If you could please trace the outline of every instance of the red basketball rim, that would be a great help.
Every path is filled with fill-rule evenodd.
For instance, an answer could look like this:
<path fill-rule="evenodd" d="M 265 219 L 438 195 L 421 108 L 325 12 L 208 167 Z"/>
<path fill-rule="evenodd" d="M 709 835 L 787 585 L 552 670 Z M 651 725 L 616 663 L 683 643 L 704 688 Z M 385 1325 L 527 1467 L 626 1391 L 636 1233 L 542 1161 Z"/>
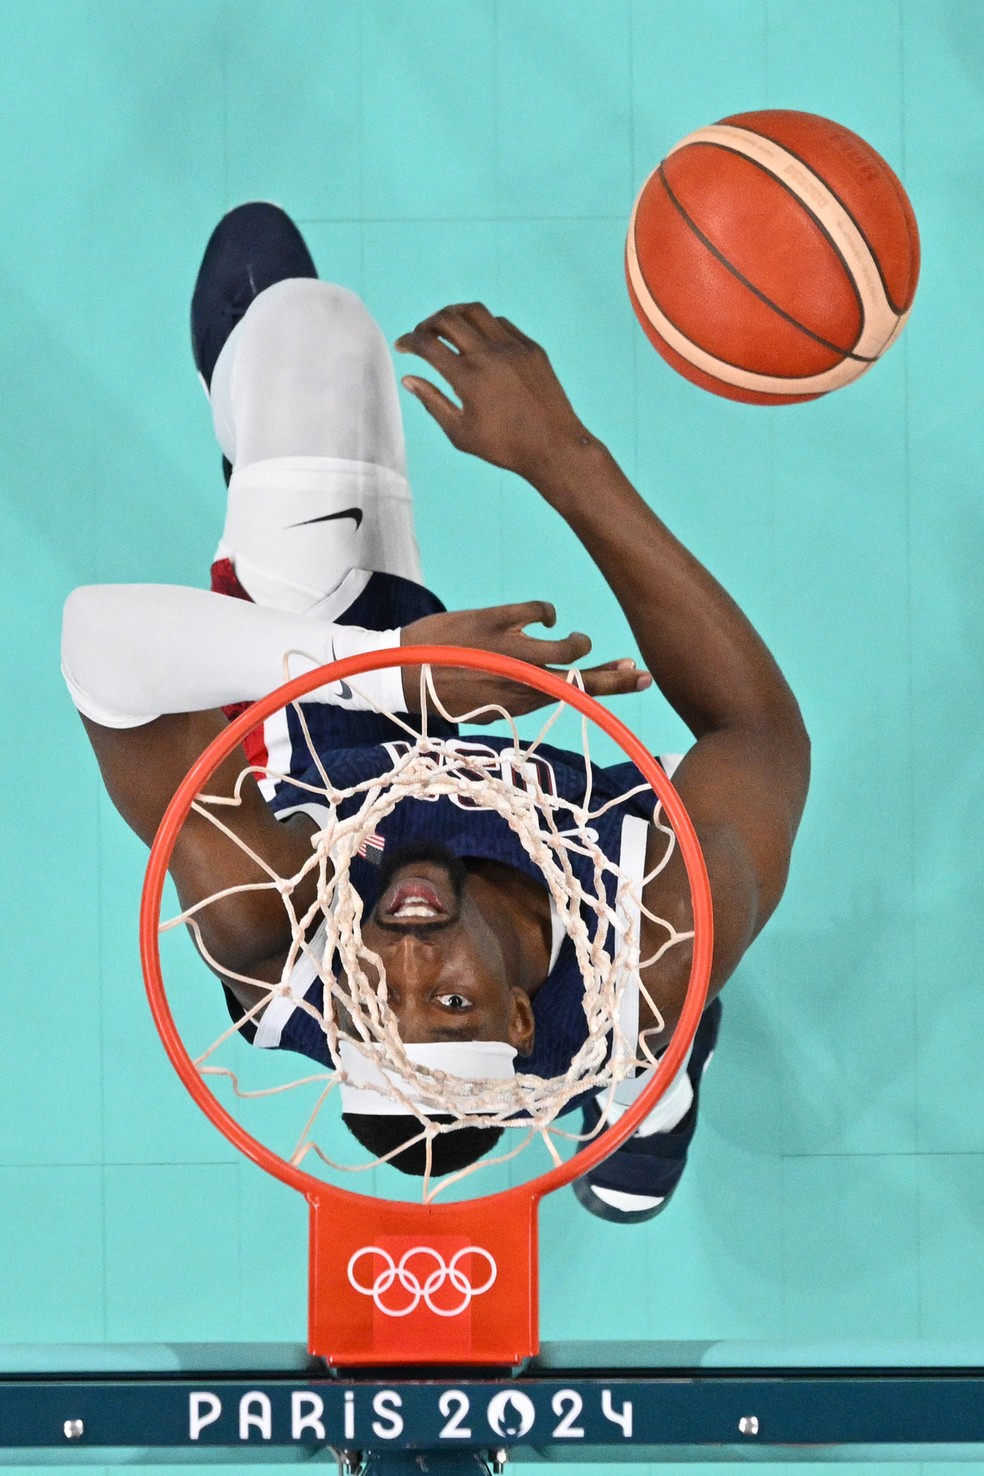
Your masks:
<path fill-rule="evenodd" d="M 198 1106 L 237 1149 L 269 1173 L 314 1200 L 340 1196 L 378 1205 L 382 1201 L 331 1185 L 286 1162 L 243 1129 L 209 1091 L 180 1039 L 167 998 L 160 961 L 159 926 L 163 889 L 175 842 L 194 800 L 212 774 L 249 732 L 274 712 L 326 684 L 381 669 L 417 664 L 488 671 L 530 686 L 575 708 L 608 734 L 635 764 L 657 795 L 677 837 L 691 889 L 694 918 L 693 958 L 686 997 L 677 1027 L 646 1089 L 624 1115 L 570 1160 L 511 1189 L 475 1199 L 474 1204 L 532 1196 L 537 1199 L 582 1175 L 616 1150 L 633 1133 L 677 1073 L 689 1049 L 703 1011 L 711 967 L 713 943 L 711 894 L 700 846 L 686 809 L 663 770 L 632 732 L 597 701 L 556 674 L 511 657 L 465 647 L 419 646 L 368 653 L 334 662 L 289 681 L 254 704 L 228 725 L 196 760 L 175 793 L 163 817 L 150 852 L 141 902 L 140 947 L 147 993 L 153 1017 L 173 1067 Z"/>

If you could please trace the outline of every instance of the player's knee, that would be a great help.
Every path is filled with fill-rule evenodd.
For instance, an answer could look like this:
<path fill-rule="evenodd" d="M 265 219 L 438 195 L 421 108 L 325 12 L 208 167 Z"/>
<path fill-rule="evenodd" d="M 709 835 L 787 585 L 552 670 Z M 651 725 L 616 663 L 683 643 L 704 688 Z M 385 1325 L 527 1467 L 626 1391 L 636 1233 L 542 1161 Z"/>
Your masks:
<path fill-rule="evenodd" d="M 381 329 L 357 294 L 336 284 L 308 278 L 292 278 L 274 284 L 257 297 L 243 320 L 243 338 L 240 348 L 261 348 L 263 352 L 288 355 L 293 361 L 304 359 L 315 362 L 340 350 L 349 353 L 363 348 L 373 352 L 383 338 Z"/>
<path fill-rule="evenodd" d="M 313 279 L 288 279 L 269 288 L 257 298 L 242 321 L 230 383 L 236 466 L 283 456 L 314 455 L 372 459 L 373 427 L 384 417 L 382 406 L 396 401 L 391 360 L 383 333 L 359 298 L 347 289 Z M 399 412 L 392 406 L 388 414 L 398 422 Z"/>

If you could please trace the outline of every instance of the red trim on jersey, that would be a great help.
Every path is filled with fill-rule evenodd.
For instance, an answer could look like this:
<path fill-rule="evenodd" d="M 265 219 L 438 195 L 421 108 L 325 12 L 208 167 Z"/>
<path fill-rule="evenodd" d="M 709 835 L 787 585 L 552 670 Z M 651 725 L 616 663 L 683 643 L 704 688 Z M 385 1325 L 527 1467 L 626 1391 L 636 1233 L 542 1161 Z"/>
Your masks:
<path fill-rule="evenodd" d="M 226 557 L 215 561 L 211 567 L 211 588 L 213 592 L 253 602 L 239 581 L 232 561 Z M 246 734 L 243 744 L 249 763 L 257 768 L 266 769 L 269 758 L 268 750 L 265 743 L 263 724 Z M 227 720 L 231 721 L 251 706 L 248 701 L 223 707 Z"/>

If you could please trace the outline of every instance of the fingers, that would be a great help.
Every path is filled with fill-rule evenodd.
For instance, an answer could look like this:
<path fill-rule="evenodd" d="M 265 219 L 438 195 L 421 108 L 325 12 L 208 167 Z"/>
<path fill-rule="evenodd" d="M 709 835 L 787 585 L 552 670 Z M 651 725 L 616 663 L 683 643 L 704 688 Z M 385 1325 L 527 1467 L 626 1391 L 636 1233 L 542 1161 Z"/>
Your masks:
<path fill-rule="evenodd" d="M 580 672 L 586 694 L 597 699 L 613 698 L 641 691 L 652 685 L 652 678 L 648 672 L 639 671 L 632 660 L 621 660 Z M 485 694 L 490 702 L 500 704 L 515 717 L 522 716 L 549 705 L 554 699 L 534 688 L 518 682 L 504 681 L 493 691 L 489 690 Z M 547 667 L 560 677 L 566 676 L 565 671 Z"/>
<path fill-rule="evenodd" d="M 527 634 L 524 627 L 535 622 L 549 627 L 555 623 L 556 614 L 552 606 L 543 602 L 536 601 L 470 612 L 456 628 L 452 644 L 465 644 L 544 667 L 552 665 L 569 665 L 580 660 L 590 651 L 591 641 L 586 635 L 576 632 L 559 639 L 543 639 Z"/>
<path fill-rule="evenodd" d="M 521 629 L 530 624 L 540 624 L 550 628 L 556 624 L 556 610 L 553 604 L 546 601 L 534 600 L 493 607 L 481 613 L 490 617 L 502 629 L 512 628 Z"/>
<path fill-rule="evenodd" d="M 526 634 L 525 626 L 538 623 L 550 629 L 556 622 L 556 609 L 550 602 L 533 600 L 473 612 L 477 630 L 483 643 L 488 643 L 495 637 L 495 648 L 501 652 L 541 666 L 570 664 L 584 658 L 592 648 L 590 638 L 583 633 L 573 632 L 564 638 L 548 640 Z"/>
<path fill-rule="evenodd" d="M 471 326 L 475 331 L 492 340 L 501 339 L 509 336 L 503 329 L 504 320 L 491 312 L 485 304 L 478 302 L 461 305 L 452 310 Z"/>
<path fill-rule="evenodd" d="M 502 341 L 508 336 L 501 323 L 482 303 L 448 305 L 418 324 L 412 332 L 401 336 L 394 345 L 399 352 L 417 352 L 440 368 L 432 354 L 449 356 L 453 360 L 454 356 L 477 350 L 489 341 Z"/>
<path fill-rule="evenodd" d="M 446 433 L 451 436 L 455 425 L 462 413 L 461 408 L 430 382 L 416 376 L 406 376 L 401 381 L 404 387 L 417 398 Z"/>
<path fill-rule="evenodd" d="M 551 629 L 556 623 L 556 609 L 550 601 L 530 600 L 470 612 L 471 629 L 465 638 L 480 646 L 522 659 L 541 667 L 566 667 L 581 661 L 591 650 L 592 642 L 586 634 L 574 631 L 564 638 L 549 640 L 529 635 L 524 627 L 537 623 Z M 653 684 L 648 672 L 640 671 L 632 658 L 620 658 L 580 672 L 590 695 L 614 695 L 644 690 Z"/>
<path fill-rule="evenodd" d="M 639 670 L 631 659 L 623 659 L 585 670 L 580 673 L 586 691 L 590 696 L 597 697 L 624 695 L 645 690 L 652 686 L 652 676 L 646 671 Z"/>
<path fill-rule="evenodd" d="M 418 354 L 450 380 L 461 359 L 490 346 L 518 346 L 539 351 L 539 345 L 520 330 L 507 318 L 493 315 L 484 304 L 475 302 L 448 306 L 420 322 L 414 329 L 396 339 L 394 346 L 397 352 Z"/>
<path fill-rule="evenodd" d="M 444 377 L 456 392 L 460 393 L 458 372 L 463 344 L 468 341 L 468 333 L 453 333 L 452 321 L 447 315 L 459 310 L 447 309 L 420 324 L 410 332 L 397 339 L 394 346 L 398 352 L 416 354 Z M 419 400 L 453 442 L 463 416 L 463 408 L 428 381 L 413 374 L 402 378 L 402 385 Z"/>
<path fill-rule="evenodd" d="M 412 353 L 422 358 L 451 382 L 461 353 L 444 341 L 444 335 L 440 335 L 429 326 L 430 319 L 396 340 L 394 346 L 399 353 Z"/>
<path fill-rule="evenodd" d="M 404 645 L 431 644 L 471 646 L 496 654 L 516 658 L 564 677 L 565 669 L 582 661 L 592 647 L 588 636 L 578 631 L 559 639 L 545 639 L 528 634 L 525 627 L 535 624 L 551 627 L 556 623 L 556 610 L 549 601 L 532 600 L 481 609 L 429 615 L 404 628 L 402 638 Z M 631 658 L 622 658 L 579 671 L 586 692 L 593 697 L 610 697 L 643 691 L 653 684 L 649 673 L 638 669 Z M 550 700 L 532 688 L 488 673 L 464 675 L 460 672 L 453 677 L 444 672 L 439 681 L 456 694 L 458 684 L 464 682 L 464 702 L 476 687 L 482 692 L 505 691 L 509 697 L 505 704 L 515 716 L 535 709 Z M 404 685 L 408 693 L 417 676 L 408 684 L 408 672 L 404 673 Z"/>
<path fill-rule="evenodd" d="M 520 659 L 541 667 L 567 667 L 580 661 L 588 654 L 591 648 L 590 638 L 580 633 L 574 633 L 561 640 L 544 640 L 521 634 L 514 653 Z"/>

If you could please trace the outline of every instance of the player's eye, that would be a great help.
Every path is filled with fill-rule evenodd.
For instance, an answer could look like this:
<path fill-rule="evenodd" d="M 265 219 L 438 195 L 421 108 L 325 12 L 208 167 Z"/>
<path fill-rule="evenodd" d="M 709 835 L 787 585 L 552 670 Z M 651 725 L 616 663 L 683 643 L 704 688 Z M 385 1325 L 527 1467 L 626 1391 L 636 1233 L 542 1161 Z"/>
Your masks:
<path fill-rule="evenodd" d="M 457 1011 L 464 1010 L 470 1008 L 471 1002 L 464 996 L 458 993 L 448 993 L 437 996 L 437 1000 L 443 1007 Z"/>

